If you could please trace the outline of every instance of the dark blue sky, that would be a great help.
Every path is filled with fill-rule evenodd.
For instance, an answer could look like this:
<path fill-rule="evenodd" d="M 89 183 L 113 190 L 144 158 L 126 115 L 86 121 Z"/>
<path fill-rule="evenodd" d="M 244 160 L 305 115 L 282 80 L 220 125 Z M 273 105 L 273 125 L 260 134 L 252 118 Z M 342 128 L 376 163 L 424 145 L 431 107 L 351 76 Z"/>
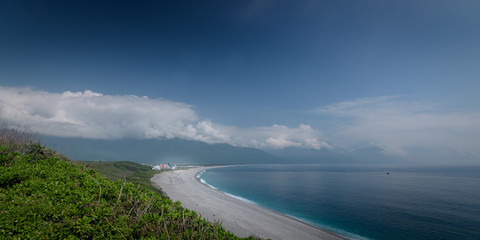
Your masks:
<path fill-rule="evenodd" d="M 89 90 L 107 95 L 132 95 L 166 99 L 191 104 L 200 116 L 222 124 L 243 127 L 269 126 L 279 124 L 294 127 L 300 124 L 308 124 L 325 132 L 331 131 L 330 116 L 311 114 L 316 109 L 346 101 L 387 96 L 399 96 L 404 103 L 413 104 L 420 102 L 441 106 L 435 112 L 475 112 L 479 110 L 480 70 L 480 2 L 463 0 L 343 1 L 277 1 L 273 0 L 249 1 L 36 1 L 8 0 L 0 2 L 0 85 L 7 87 L 32 86 L 36 89 L 54 93 Z"/>

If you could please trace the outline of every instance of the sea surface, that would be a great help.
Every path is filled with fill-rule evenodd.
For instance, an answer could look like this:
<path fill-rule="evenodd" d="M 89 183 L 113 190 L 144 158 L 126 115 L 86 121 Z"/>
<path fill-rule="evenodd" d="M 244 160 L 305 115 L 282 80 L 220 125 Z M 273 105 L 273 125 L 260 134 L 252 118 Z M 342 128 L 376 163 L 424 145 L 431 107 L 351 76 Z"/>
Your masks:
<path fill-rule="evenodd" d="M 387 240 L 406 239 L 480 239 L 480 166 L 430 166 L 396 165 L 320 165 L 259 165 L 237 166 L 209 169 L 199 175 L 203 181 L 212 187 L 241 199 L 290 216 L 311 224 L 343 235 L 355 239 L 383 239 Z"/>

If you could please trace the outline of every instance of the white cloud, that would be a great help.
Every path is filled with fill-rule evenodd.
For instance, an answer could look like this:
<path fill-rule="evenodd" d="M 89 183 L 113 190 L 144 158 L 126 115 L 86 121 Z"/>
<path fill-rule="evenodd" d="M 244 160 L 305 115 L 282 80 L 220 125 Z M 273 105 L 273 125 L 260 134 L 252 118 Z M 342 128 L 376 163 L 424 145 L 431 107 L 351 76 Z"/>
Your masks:
<path fill-rule="evenodd" d="M 307 125 L 300 124 L 296 129 L 280 125 L 275 125 L 268 127 L 241 128 L 213 123 L 209 120 L 204 120 L 199 117 L 191 105 L 162 99 L 151 99 L 147 97 L 110 95 L 105 95 L 87 90 L 83 92 L 72 92 L 68 91 L 61 94 L 41 91 L 30 88 L 16 88 L 0 87 L 0 116 L 10 124 L 30 127 L 40 134 L 68 137 L 78 137 L 103 139 L 136 138 L 179 138 L 210 143 L 228 143 L 233 145 L 262 148 L 276 148 L 295 147 L 319 149 L 323 147 L 330 147 L 327 143 L 320 141 L 321 133 Z"/>
<path fill-rule="evenodd" d="M 432 105 L 419 103 L 409 102 L 400 97 L 380 97 L 376 98 L 366 98 L 332 104 L 314 110 L 311 112 L 332 116 L 341 122 L 334 131 L 332 138 L 347 145 L 364 144 L 374 145 L 382 148 L 385 154 L 394 155 L 407 155 L 406 149 L 422 148 L 435 149 L 449 149 L 468 154 L 480 155 L 480 112 L 442 112 Z"/>
<path fill-rule="evenodd" d="M 161 99 L 150 99 L 145 97 L 129 96 L 119 96 L 105 95 L 87 90 L 83 92 L 72 92 L 68 91 L 60 94 L 34 90 L 30 88 L 10 88 L 0 87 L 0 112 L 3 119 L 18 125 L 29 125 L 39 133 L 59 136 L 112 139 L 129 137 L 140 138 L 148 138 L 159 137 L 172 138 L 184 134 L 186 124 L 198 121 L 198 116 L 190 105 Z"/>
<path fill-rule="evenodd" d="M 318 139 L 322 136 L 320 131 L 313 129 L 308 125 L 301 124 L 296 128 L 291 128 L 281 125 L 275 125 L 268 127 L 259 127 L 246 129 L 242 129 L 231 127 L 225 129 L 225 131 L 236 137 L 232 140 L 240 145 L 253 147 L 258 146 L 262 148 L 270 148 L 279 149 L 287 147 L 312 148 L 314 149 L 327 148 L 331 147 L 325 142 Z M 255 138 L 251 138 L 251 136 L 255 136 Z"/>

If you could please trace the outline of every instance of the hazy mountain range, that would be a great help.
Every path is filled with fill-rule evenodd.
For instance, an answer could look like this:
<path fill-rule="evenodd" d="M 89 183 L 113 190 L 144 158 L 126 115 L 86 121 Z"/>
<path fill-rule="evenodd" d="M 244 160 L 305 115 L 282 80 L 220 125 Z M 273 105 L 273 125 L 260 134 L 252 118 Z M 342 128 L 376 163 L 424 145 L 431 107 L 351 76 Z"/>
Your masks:
<path fill-rule="evenodd" d="M 381 154 L 380 149 L 374 148 L 364 149 L 348 153 L 341 153 L 326 149 L 317 150 L 311 149 L 288 148 L 264 151 L 259 149 L 233 146 L 226 144 L 209 144 L 201 142 L 178 139 L 128 139 L 110 140 L 41 136 L 41 142 L 68 156 L 73 159 L 83 161 L 129 161 L 154 165 L 160 163 L 189 164 L 200 164 L 204 165 L 217 164 L 260 164 L 283 163 L 326 163 L 330 164 L 337 163 L 391 163 L 399 160 Z"/>
<path fill-rule="evenodd" d="M 41 136 L 41 142 L 70 157 L 76 160 L 87 161 L 129 161 L 154 165 L 161 163 L 188 164 L 244 164 L 267 163 L 283 163 L 282 159 L 274 156 L 263 151 L 253 148 L 236 147 L 226 144 L 209 144 L 201 142 L 176 139 L 163 140 L 155 139 L 140 140 L 136 139 L 107 140 L 76 138 L 68 138 L 45 136 Z"/>

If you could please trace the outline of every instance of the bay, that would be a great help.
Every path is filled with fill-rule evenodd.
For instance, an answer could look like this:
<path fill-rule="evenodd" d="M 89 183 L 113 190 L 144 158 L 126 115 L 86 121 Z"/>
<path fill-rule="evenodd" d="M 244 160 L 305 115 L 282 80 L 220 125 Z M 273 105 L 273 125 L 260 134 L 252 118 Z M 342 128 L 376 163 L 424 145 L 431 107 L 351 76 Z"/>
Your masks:
<path fill-rule="evenodd" d="M 237 166 L 208 169 L 200 175 L 201 179 L 219 190 L 242 199 L 296 218 L 316 226 L 330 230 L 354 239 L 480 239 L 480 166 L 429 166 L 407 165 L 352 165 L 292 164 L 290 165 L 255 165 Z"/>

